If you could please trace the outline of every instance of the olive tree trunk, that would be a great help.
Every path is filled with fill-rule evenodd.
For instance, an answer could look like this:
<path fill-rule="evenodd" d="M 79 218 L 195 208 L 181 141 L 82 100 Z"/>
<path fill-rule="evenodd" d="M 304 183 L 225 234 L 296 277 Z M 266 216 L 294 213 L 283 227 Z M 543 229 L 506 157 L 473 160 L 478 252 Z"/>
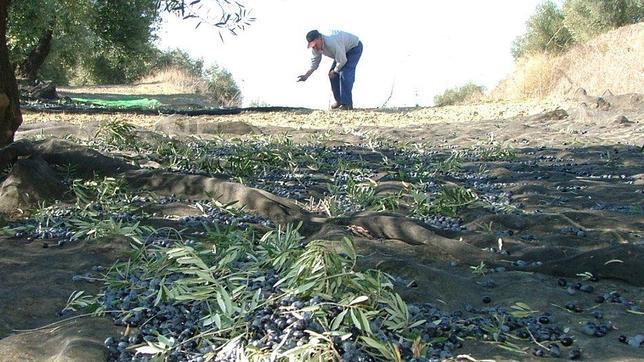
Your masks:
<path fill-rule="evenodd" d="M 5 146 L 13 142 L 15 133 L 22 122 L 22 117 L 19 106 L 19 96 L 17 84 L 14 71 L 10 64 L 6 38 L 6 34 L 8 11 L 10 0 L 0 0 L 0 147 Z"/>
<path fill-rule="evenodd" d="M 31 51 L 26 60 L 18 67 L 19 71 L 19 75 L 25 77 L 30 84 L 34 83 L 38 75 L 39 70 L 44 63 L 50 51 L 53 37 L 53 25 L 51 25 L 41 36 L 36 46 Z"/>

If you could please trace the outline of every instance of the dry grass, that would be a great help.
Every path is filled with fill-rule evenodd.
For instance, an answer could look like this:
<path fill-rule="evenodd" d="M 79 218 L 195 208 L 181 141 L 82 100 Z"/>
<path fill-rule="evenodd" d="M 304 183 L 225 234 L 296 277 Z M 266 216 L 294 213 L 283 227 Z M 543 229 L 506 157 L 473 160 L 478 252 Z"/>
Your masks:
<path fill-rule="evenodd" d="M 91 86 L 65 87 L 57 88 L 64 93 L 77 94 L 86 94 L 101 93 L 131 95 L 162 95 L 193 94 L 202 95 L 206 93 L 207 89 L 207 82 L 203 79 L 181 69 L 172 67 L 168 67 L 154 72 L 131 85 L 113 85 Z"/>
<path fill-rule="evenodd" d="M 569 96 L 579 88 L 584 88 L 590 94 L 599 95 L 608 90 L 615 94 L 621 94 L 641 92 L 644 81 L 644 22 L 617 29 L 599 36 L 586 43 L 577 45 L 564 54 L 557 56 L 544 54 L 518 59 L 515 71 L 491 92 L 490 97 L 496 100 L 502 99 L 511 100 Z"/>
<path fill-rule="evenodd" d="M 181 68 L 173 67 L 168 67 L 157 71 L 143 78 L 134 84 L 138 88 L 144 88 L 147 86 L 163 85 L 168 92 L 175 93 L 189 93 L 202 94 L 207 91 L 207 82 L 202 78 L 194 75 Z"/>
<path fill-rule="evenodd" d="M 154 97 L 166 105 L 206 107 L 241 107 L 241 93 L 230 95 L 228 93 L 210 89 L 208 81 L 204 78 L 198 77 L 182 69 L 174 67 L 168 67 L 154 72 L 149 75 L 130 85 L 112 85 L 65 87 L 57 87 L 61 95 L 73 97 L 111 97 L 115 95 Z M 221 86 L 226 88 L 226 83 Z"/>
<path fill-rule="evenodd" d="M 512 99 L 535 98 L 545 98 L 550 92 L 557 80 L 557 73 L 553 55 L 542 54 L 534 56 L 519 59 L 516 64 L 516 69 L 509 78 L 502 81 L 491 93 L 491 97 L 495 99 Z"/>

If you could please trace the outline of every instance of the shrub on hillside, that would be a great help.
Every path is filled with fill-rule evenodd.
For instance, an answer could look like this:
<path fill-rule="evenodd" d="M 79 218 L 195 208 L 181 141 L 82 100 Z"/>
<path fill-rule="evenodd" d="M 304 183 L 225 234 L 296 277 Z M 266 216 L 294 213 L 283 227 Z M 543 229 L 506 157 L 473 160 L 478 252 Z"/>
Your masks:
<path fill-rule="evenodd" d="M 162 84 L 165 90 L 170 90 L 175 92 L 199 94 L 207 97 L 211 99 L 211 103 L 223 107 L 236 107 L 241 106 L 242 100 L 241 91 L 229 71 L 217 65 L 213 65 L 200 75 L 193 74 L 182 67 L 172 66 L 156 70 L 145 77 L 140 79 L 137 83 L 142 85 L 155 83 Z"/>
<path fill-rule="evenodd" d="M 113 48 L 108 51 L 102 51 L 83 62 L 82 65 L 87 75 L 87 79 L 82 80 L 77 78 L 71 81 L 77 84 L 81 83 L 90 84 L 126 84 L 134 81 L 147 73 L 150 59 L 149 54 L 150 49 L 145 52 L 131 52 L 121 49 Z"/>
<path fill-rule="evenodd" d="M 485 87 L 470 82 L 460 87 L 451 88 L 444 91 L 443 94 L 434 97 L 434 105 L 440 107 L 464 102 L 475 97 L 479 97 L 485 92 Z"/>
<path fill-rule="evenodd" d="M 545 52 L 556 52 L 568 48 L 572 42 L 572 37 L 564 23 L 564 12 L 553 2 L 549 0 L 537 6 L 536 13 L 529 18 L 526 25 L 527 26 L 526 33 L 520 36 L 513 42 L 512 51 L 512 55 L 517 59 L 526 55 Z"/>
<path fill-rule="evenodd" d="M 644 37 L 644 21 L 619 28 L 599 35 L 589 41 L 576 44 L 563 54 L 538 54 L 517 59 L 515 69 L 490 92 L 485 95 L 493 100 L 513 100 L 529 98 L 566 97 L 570 96 L 580 87 L 592 94 L 598 95 L 609 89 L 615 94 L 624 94 L 641 92 L 641 65 L 644 58 L 644 48 L 633 46 Z"/>
<path fill-rule="evenodd" d="M 535 14 L 531 16 L 527 22 L 526 32 L 514 41 L 511 50 L 515 59 L 525 56 L 541 53 L 556 53 L 566 50 L 574 43 L 583 42 L 597 35 L 622 26 L 640 22 L 644 17 L 644 6 L 642 0 L 563 0 L 563 11 L 551 0 L 546 0 L 537 6 Z"/>
<path fill-rule="evenodd" d="M 565 15 L 564 20 L 565 25 L 577 42 L 587 40 L 601 33 L 626 25 L 640 22 L 644 17 L 644 6 L 642 0 L 567 0 L 563 6 L 563 11 Z"/>
<path fill-rule="evenodd" d="M 158 50 L 154 61 L 151 67 L 151 71 L 154 72 L 159 70 L 172 68 L 173 69 L 180 69 L 186 71 L 191 74 L 198 77 L 202 77 L 204 63 L 202 59 L 194 59 L 185 51 L 178 49 L 172 49 L 174 50 L 162 51 Z"/>
<path fill-rule="evenodd" d="M 226 107 L 236 107 L 241 106 L 242 100 L 241 91 L 235 82 L 230 72 L 225 69 L 215 65 L 209 68 L 205 71 L 205 75 L 208 86 L 207 94 L 212 98 L 220 105 Z"/>

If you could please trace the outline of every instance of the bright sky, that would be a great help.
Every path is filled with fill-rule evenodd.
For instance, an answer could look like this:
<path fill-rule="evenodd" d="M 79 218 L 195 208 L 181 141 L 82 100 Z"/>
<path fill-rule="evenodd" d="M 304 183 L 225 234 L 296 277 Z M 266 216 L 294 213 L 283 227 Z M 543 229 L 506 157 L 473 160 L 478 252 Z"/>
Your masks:
<path fill-rule="evenodd" d="M 323 34 L 332 29 L 348 31 L 358 36 L 364 44 L 364 51 L 358 65 L 353 93 L 355 107 L 379 107 L 393 94 L 386 106 L 432 106 L 434 96 L 449 88 L 471 81 L 491 89 L 513 69 L 513 60 L 510 52 L 512 41 L 525 30 L 525 23 L 541 0 L 407 0 L 385 1 L 350 0 L 244 0 L 246 5 L 257 19 L 251 26 L 236 37 L 224 36 L 225 42 L 221 42 L 216 28 L 204 24 L 195 29 L 196 23 L 167 16 L 159 32 L 159 46 L 163 49 L 180 48 L 196 58 L 203 58 L 206 66 L 216 63 L 229 70 L 242 90 L 245 106 L 251 102 L 279 106 L 307 107 L 325 109 L 333 102 L 327 74 L 332 60 L 324 56 L 320 68 L 305 82 L 296 83 L 296 77 L 308 70 L 311 55 L 304 36 L 310 29 L 319 29 Z"/>

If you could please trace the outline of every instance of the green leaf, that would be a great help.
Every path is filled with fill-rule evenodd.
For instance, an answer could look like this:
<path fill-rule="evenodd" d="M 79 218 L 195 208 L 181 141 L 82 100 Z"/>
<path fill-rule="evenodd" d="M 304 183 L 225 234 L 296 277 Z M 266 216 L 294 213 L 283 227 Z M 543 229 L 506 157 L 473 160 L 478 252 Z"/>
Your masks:
<path fill-rule="evenodd" d="M 417 321 L 413 323 L 408 327 L 406 328 L 411 329 L 412 329 L 425 323 L 427 321 L 425 320 L 421 320 Z"/>
<path fill-rule="evenodd" d="M 216 300 L 219 307 L 222 312 L 227 315 L 231 313 L 231 309 L 230 304 L 228 293 L 222 288 L 220 288 L 220 289 L 216 294 Z"/>
<path fill-rule="evenodd" d="M 351 318 L 353 322 L 355 327 L 370 334 L 372 334 L 370 327 L 369 322 L 366 316 L 360 309 L 352 308 L 350 311 Z"/>
<path fill-rule="evenodd" d="M 390 361 L 396 361 L 400 360 L 388 346 L 381 343 L 377 341 L 372 338 L 364 336 L 359 337 L 370 347 L 375 349 L 383 356 L 385 360 Z"/>
<path fill-rule="evenodd" d="M 206 327 L 212 325 L 216 320 L 216 314 L 212 314 L 208 316 L 207 316 L 202 319 L 203 326 Z"/>
<path fill-rule="evenodd" d="M 315 286 L 318 282 L 316 279 L 316 281 L 313 281 L 300 286 L 296 288 L 295 292 L 298 294 L 304 293 Z"/>
<path fill-rule="evenodd" d="M 222 329 L 223 326 L 220 314 L 216 313 L 213 317 L 214 322 L 218 329 Z"/>
<path fill-rule="evenodd" d="M 290 278 L 286 277 L 284 277 L 280 279 L 274 284 L 274 287 L 276 287 L 282 284 L 288 280 Z"/>
<path fill-rule="evenodd" d="M 497 343 L 492 343 L 494 344 L 501 348 L 509 351 L 512 352 L 520 354 L 528 354 L 518 346 L 515 344 L 505 341 L 507 342 Z"/>
<path fill-rule="evenodd" d="M 168 291 L 164 284 L 165 280 L 165 278 L 163 278 L 161 282 L 161 285 L 155 299 L 154 306 L 158 306 L 161 301 L 165 301 L 168 293 Z"/>
<path fill-rule="evenodd" d="M 531 308 L 526 304 L 522 302 L 518 302 L 511 306 L 511 308 L 518 309 L 531 310 Z"/>
<path fill-rule="evenodd" d="M 166 350 L 153 345 L 151 344 L 147 344 L 149 345 L 139 347 L 135 349 L 137 352 L 143 354 L 151 354 L 153 355 L 162 353 L 166 351 Z"/>
<path fill-rule="evenodd" d="M 335 330 L 339 330 L 338 329 L 342 323 L 349 309 L 345 309 L 336 316 L 333 321 L 331 325 L 331 329 L 335 331 Z"/>
<path fill-rule="evenodd" d="M 344 250 L 350 258 L 352 260 L 356 260 L 357 257 L 354 245 L 350 238 L 344 237 L 346 238 L 342 238 L 341 242 Z"/>
<path fill-rule="evenodd" d="M 380 351 L 386 351 L 387 349 L 385 345 L 377 341 L 370 337 L 364 336 L 359 337 L 369 346 L 376 349 Z"/>
<path fill-rule="evenodd" d="M 163 335 L 159 335 L 157 338 L 160 343 L 169 348 L 173 347 L 175 343 L 175 339 L 172 337 L 166 337 Z"/>
<path fill-rule="evenodd" d="M 350 315 L 355 327 L 361 330 L 363 330 L 362 325 L 361 327 L 361 322 L 356 314 L 354 309 L 350 309 Z"/>
<path fill-rule="evenodd" d="M 349 306 L 356 304 L 359 304 L 364 302 L 368 300 L 370 298 L 367 296 L 363 296 L 365 295 L 357 297 L 356 298 L 352 300 L 349 304 Z"/>
<path fill-rule="evenodd" d="M 369 320 L 367 318 L 365 313 L 358 309 L 357 312 L 358 315 L 361 323 L 362 324 L 362 328 L 361 329 L 365 331 L 369 334 L 372 334 L 372 332 L 370 328 Z"/>

